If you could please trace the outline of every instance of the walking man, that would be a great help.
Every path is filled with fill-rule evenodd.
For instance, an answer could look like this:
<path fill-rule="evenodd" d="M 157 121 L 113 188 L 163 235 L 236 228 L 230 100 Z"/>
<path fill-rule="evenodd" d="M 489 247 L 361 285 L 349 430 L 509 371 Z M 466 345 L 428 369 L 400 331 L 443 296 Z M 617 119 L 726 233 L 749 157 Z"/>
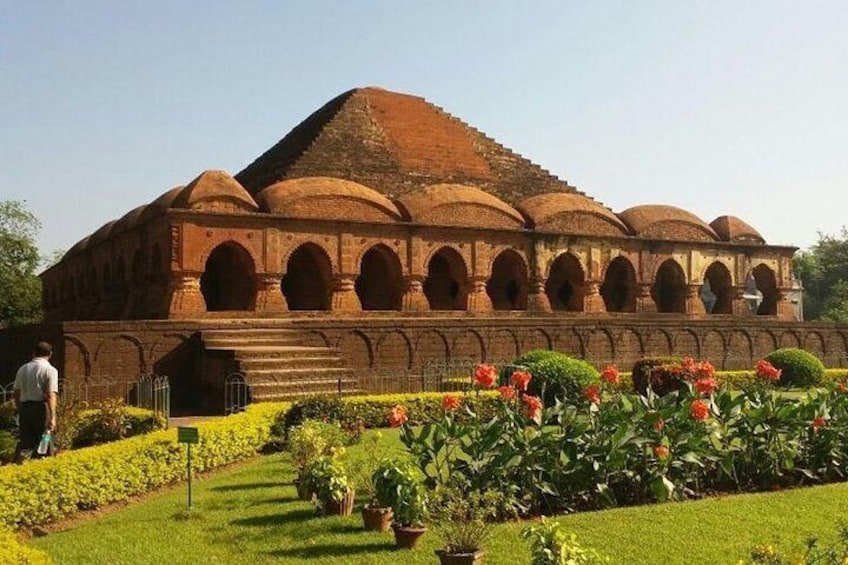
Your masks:
<path fill-rule="evenodd" d="M 16 460 L 21 461 L 27 451 L 34 453 L 42 435 L 47 431 L 54 432 L 56 425 L 56 414 L 58 387 L 58 370 L 49 363 L 52 352 L 52 345 L 41 340 L 35 345 L 32 360 L 21 366 L 17 372 L 13 387 L 13 393 L 19 416 L 20 428 L 20 439 L 16 452 Z"/>

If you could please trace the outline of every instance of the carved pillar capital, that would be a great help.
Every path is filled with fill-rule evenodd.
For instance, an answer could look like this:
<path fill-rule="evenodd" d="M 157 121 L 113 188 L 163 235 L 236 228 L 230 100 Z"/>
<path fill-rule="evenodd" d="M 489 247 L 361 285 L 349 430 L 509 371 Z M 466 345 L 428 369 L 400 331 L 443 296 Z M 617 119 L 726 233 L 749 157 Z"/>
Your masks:
<path fill-rule="evenodd" d="M 340 274 L 334 276 L 332 282 L 333 287 L 331 305 L 331 310 L 339 312 L 360 312 L 362 309 L 360 301 L 355 289 L 356 274 Z"/>
<path fill-rule="evenodd" d="M 606 311 L 606 306 L 600 292 L 600 282 L 596 281 L 587 281 L 584 294 L 584 312 L 605 313 Z"/>
<path fill-rule="evenodd" d="M 639 286 L 637 298 L 637 312 L 657 312 L 657 307 L 652 295 L 652 284 L 640 284 Z"/>
<path fill-rule="evenodd" d="M 468 283 L 469 291 L 467 299 L 467 310 L 480 313 L 489 312 L 493 309 L 491 300 L 486 291 L 486 285 L 487 277 L 478 275 L 469 278 Z"/>
<path fill-rule="evenodd" d="M 706 309 L 701 297 L 701 284 L 691 284 L 687 286 L 686 307 L 686 312 L 689 314 L 706 314 Z"/>
<path fill-rule="evenodd" d="M 257 286 L 256 311 L 263 312 L 284 312 L 288 311 L 286 300 L 282 292 L 281 285 L 282 274 L 276 273 L 261 273 L 257 275 Z"/>
<path fill-rule="evenodd" d="M 778 296 L 776 308 L 777 317 L 782 320 L 794 321 L 796 319 L 794 306 L 791 301 L 791 294 L 793 289 L 789 288 L 778 288 Z"/>
<path fill-rule="evenodd" d="M 170 315 L 179 314 L 199 313 L 206 311 L 206 305 L 200 287 L 200 279 L 201 273 L 193 272 L 175 272 L 172 276 L 169 286 L 170 296 L 168 311 Z"/>
<path fill-rule="evenodd" d="M 404 282 L 405 288 L 402 300 L 402 311 L 417 311 L 421 312 L 430 310 L 429 304 L 423 289 L 424 276 L 416 274 L 414 275 L 404 275 Z"/>
<path fill-rule="evenodd" d="M 746 290 L 744 286 L 735 286 L 731 288 L 732 296 L 732 314 L 738 316 L 747 316 L 752 314 L 750 305 L 744 297 Z"/>
<path fill-rule="evenodd" d="M 528 311 L 537 312 L 551 312 L 551 307 L 550 302 L 545 290 L 546 279 L 542 277 L 534 277 L 529 282 L 529 289 L 527 303 L 527 307 Z"/>

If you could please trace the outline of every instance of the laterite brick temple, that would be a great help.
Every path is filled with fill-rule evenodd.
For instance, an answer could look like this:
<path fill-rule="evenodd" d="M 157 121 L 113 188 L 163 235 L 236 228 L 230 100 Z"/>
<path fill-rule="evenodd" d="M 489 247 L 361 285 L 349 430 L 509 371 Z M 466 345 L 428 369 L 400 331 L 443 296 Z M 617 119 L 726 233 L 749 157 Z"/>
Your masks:
<path fill-rule="evenodd" d="M 707 223 L 691 212 L 667 205 L 640 205 L 617 213 L 420 97 L 373 88 L 351 90 L 328 102 L 237 175 L 211 170 L 110 222 L 73 246 L 60 262 L 42 274 L 46 324 L 0 333 L 6 381 L 38 335 L 57 343 L 56 362 L 66 383 L 131 380 L 147 370 L 170 375 L 176 411 L 213 410 L 222 405 L 223 380 L 231 371 L 243 371 L 256 400 L 289 398 L 310 391 L 336 390 L 341 377 L 346 390 L 367 390 L 369 375 L 391 371 L 407 375 L 433 360 L 504 360 L 531 348 L 557 348 L 601 365 L 614 361 L 624 368 L 643 355 L 693 354 L 724 368 L 744 368 L 778 346 L 803 346 L 833 366 L 845 366 L 848 327 L 796 322 L 790 300 L 792 247 L 768 245 L 753 227 L 729 214 Z"/>

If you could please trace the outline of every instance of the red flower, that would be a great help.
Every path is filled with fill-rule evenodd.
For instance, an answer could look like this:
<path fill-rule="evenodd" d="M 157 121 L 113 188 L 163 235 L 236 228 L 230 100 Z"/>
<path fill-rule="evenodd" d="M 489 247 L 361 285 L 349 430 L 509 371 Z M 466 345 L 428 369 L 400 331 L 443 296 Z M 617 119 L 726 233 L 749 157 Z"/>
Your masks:
<path fill-rule="evenodd" d="M 512 400 L 516 397 L 517 391 L 515 387 L 509 385 L 505 385 L 498 388 L 499 393 L 500 393 L 502 398 L 506 400 Z"/>
<path fill-rule="evenodd" d="M 681 364 L 681 369 L 686 372 L 693 373 L 696 371 L 696 366 L 697 366 L 696 362 L 694 358 L 690 356 L 683 357 Z"/>
<path fill-rule="evenodd" d="M 443 397 L 442 402 L 442 407 L 447 411 L 451 411 L 455 410 L 459 408 L 461 404 L 460 398 L 456 395 L 447 394 Z"/>
<path fill-rule="evenodd" d="M 600 391 L 599 387 L 595 384 L 589 384 L 584 391 L 584 397 L 592 403 L 595 404 L 600 404 Z"/>
<path fill-rule="evenodd" d="M 474 373 L 474 383 L 482 388 L 493 388 L 496 382 L 496 372 L 495 367 L 485 364 L 478 364 Z"/>
<path fill-rule="evenodd" d="M 662 431 L 664 428 L 664 421 L 661 417 L 655 421 L 653 425 L 653 429 L 657 431 Z"/>
<path fill-rule="evenodd" d="M 706 377 L 697 380 L 694 384 L 695 388 L 699 394 L 704 395 L 709 395 L 713 394 L 718 387 L 718 384 L 715 378 L 710 377 Z"/>
<path fill-rule="evenodd" d="M 761 359 L 756 363 L 755 371 L 757 376 L 762 379 L 771 382 L 775 382 L 779 381 L 782 371 L 778 369 L 765 359 Z"/>
<path fill-rule="evenodd" d="M 658 458 L 663 459 L 668 457 L 670 453 L 669 448 L 663 445 L 656 445 L 653 450 L 654 455 Z"/>
<path fill-rule="evenodd" d="M 697 421 L 704 421 L 709 418 L 709 408 L 706 402 L 699 400 L 693 401 L 691 406 L 690 413 L 693 419 Z"/>
<path fill-rule="evenodd" d="M 702 361 L 695 366 L 695 373 L 699 376 L 703 378 L 712 378 L 715 373 L 715 369 L 713 365 L 708 361 Z"/>
<path fill-rule="evenodd" d="M 527 390 L 528 385 L 532 377 L 530 373 L 526 371 L 514 371 L 511 376 L 511 381 L 514 386 L 519 390 L 523 392 Z"/>
<path fill-rule="evenodd" d="M 388 420 L 391 427 L 399 427 L 403 425 L 408 421 L 408 417 L 407 412 L 404 406 L 400 405 L 397 405 L 391 409 L 388 416 Z"/>
<path fill-rule="evenodd" d="M 618 370 L 615 365 L 609 365 L 604 368 L 600 374 L 600 378 L 604 381 L 612 385 L 617 385 L 620 381 L 620 375 Z"/>
<path fill-rule="evenodd" d="M 826 425 L 826 421 L 825 418 L 821 417 L 816 417 L 811 424 L 814 431 L 817 431 L 822 427 Z"/>
<path fill-rule="evenodd" d="M 846 391 L 847 390 L 846 386 L 844 382 L 838 382 L 836 386 L 836 391 L 841 393 Z"/>
<path fill-rule="evenodd" d="M 535 396 L 526 395 L 522 395 L 522 400 L 526 406 L 528 411 L 528 418 L 534 419 L 538 417 L 541 413 L 542 407 L 542 403 L 540 398 Z"/>

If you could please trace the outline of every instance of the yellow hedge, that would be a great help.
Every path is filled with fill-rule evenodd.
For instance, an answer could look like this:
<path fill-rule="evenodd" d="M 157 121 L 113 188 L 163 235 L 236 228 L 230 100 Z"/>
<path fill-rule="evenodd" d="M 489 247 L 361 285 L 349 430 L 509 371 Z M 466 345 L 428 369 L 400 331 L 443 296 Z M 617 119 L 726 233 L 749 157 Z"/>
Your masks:
<path fill-rule="evenodd" d="M 0 563 L 7 565 L 49 565 L 53 563 L 48 555 L 38 550 L 29 547 L 19 542 L 15 534 L 4 529 L 0 529 Z"/>
<path fill-rule="evenodd" d="M 186 446 L 176 443 L 176 430 L 168 430 L 92 447 L 61 453 L 56 457 L 0 468 L 0 524 L 13 528 L 48 523 L 70 515 L 81 509 L 88 509 L 128 498 L 186 478 Z M 234 462 L 256 453 L 270 437 L 270 427 L 280 413 L 290 408 L 288 403 L 272 404 L 251 405 L 246 412 L 221 419 L 198 423 L 200 443 L 193 448 L 193 468 L 201 472 Z"/>

